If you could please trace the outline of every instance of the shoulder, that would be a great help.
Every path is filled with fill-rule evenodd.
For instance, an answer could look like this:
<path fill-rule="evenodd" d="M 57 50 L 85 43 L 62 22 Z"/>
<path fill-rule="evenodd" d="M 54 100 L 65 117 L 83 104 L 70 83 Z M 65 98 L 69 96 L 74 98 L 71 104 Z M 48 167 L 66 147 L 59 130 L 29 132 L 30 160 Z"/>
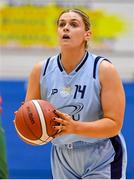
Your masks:
<path fill-rule="evenodd" d="M 43 61 L 39 61 L 41 62 L 36 63 L 33 67 L 31 71 L 30 75 L 31 79 L 33 76 L 33 78 L 38 77 L 40 76 L 43 64 Z"/>
<path fill-rule="evenodd" d="M 56 62 L 54 61 L 58 56 L 57 54 L 56 56 L 52 56 L 48 58 L 46 58 L 42 61 L 39 62 L 34 65 L 31 71 L 30 76 L 34 77 L 32 78 L 37 77 L 41 77 L 39 76 L 43 74 L 41 73 L 45 73 L 46 69 L 48 69 L 48 67 L 52 67 L 51 68 L 53 67 L 53 62 Z"/>
<path fill-rule="evenodd" d="M 43 65 L 43 61 L 41 61 L 37 63 L 33 66 L 33 70 L 37 70 L 37 71 L 41 69 Z"/>
<path fill-rule="evenodd" d="M 101 84 L 104 83 L 111 83 L 109 82 L 113 83 L 116 83 L 117 81 L 121 81 L 119 74 L 116 69 L 114 65 L 113 64 L 109 62 L 104 60 L 104 61 L 101 62 L 99 69 L 99 75 Z"/>
<path fill-rule="evenodd" d="M 108 61 L 107 62 L 107 58 L 106 60 L 104 59 L 100 64 L 100 72 L 103 73 L 108 73 L 110 71 L 116 71 L 116 69 L 114 65 Z"/>

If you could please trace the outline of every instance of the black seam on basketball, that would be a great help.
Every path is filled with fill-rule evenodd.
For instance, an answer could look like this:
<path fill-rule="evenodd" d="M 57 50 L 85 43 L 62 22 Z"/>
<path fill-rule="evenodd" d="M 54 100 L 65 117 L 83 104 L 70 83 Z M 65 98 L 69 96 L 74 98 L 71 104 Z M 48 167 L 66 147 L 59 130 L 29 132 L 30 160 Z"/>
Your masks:
<path fill-rule="evenodd" d="M 26 125 L 35 138 L 38 138 L 35 140 L 30 140 L 33 141 L 39 140 L 44 143 L 45 141 L 46 143 L 46 139 L 44 142 L 41 138 L 39 138 L 32 132 L 27 123 L 26 124 Z M 43 143 L 38 143 L 41 145 Z M 35 143 L 35 145 L 39 145 L 37 144 Z M 25 117 L 24 120 L 26 123 L 25 119 Z M 24 117 L 24 115 L 22 116 Z M 23 113 L 22 112 L 22 114 L 23 114 Z M 27 139 L 28 139 L 28 138 L 27 137 Z M 30 142 L 29 141 L 29 143 L 30 143 Z M 34 142 L 33 143 L 34 145 Z"/>
<path fill-rule="evenodd" d="M 28 125 L 26 120 L 24 114 L 22 113 L 23 118 L 25 123 L 27 127 L 31 133 L 36 139 L 36 140 L 32 140 L 30 141 L 34 141 L 38 140 L 39 138 L 36 136 Z M 26 138 L 28 139 L 27 136 Z M 24 135 L 24 137 L 25 137 L 25 136 Z"/>

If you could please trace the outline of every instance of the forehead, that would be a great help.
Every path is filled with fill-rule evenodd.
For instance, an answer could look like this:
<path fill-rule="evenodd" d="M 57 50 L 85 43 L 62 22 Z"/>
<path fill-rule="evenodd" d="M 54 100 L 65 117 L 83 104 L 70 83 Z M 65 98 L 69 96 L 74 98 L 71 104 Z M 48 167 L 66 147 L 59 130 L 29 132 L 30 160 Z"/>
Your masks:
<path fill-rule="evenodd" d="M 81 16 L 77 13 L 73 12 L 67 12 L 63 14 L 62 14 L 59 19 L 60 20 L 74 20 L 83 21 Z"/>

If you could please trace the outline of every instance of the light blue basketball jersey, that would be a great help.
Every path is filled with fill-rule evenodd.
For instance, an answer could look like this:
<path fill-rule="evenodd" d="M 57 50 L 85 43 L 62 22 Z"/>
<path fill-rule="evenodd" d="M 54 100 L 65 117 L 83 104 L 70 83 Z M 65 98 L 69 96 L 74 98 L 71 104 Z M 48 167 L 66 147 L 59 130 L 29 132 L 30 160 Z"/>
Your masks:
<path fill-rule="evenodd" d="M 102 118 L 103 116 L 102 108 L 100 102 L 100 91 L 101 87 L 100 85 L 98 71 L 100 63 L 105 59 L 97 56 L 88 52 L 86 52 L 84 57 L 79 64 L 71 73 L 67 74 L 62 65 L 60 58 L 60 54 L 52 57 L 47 60 L 45 60 L 43 69 L 42 71 L 40 83 L 41 87 L 41 99 L 47 100 L 51 103 L 58 109 L 63 112 L 71 115 L 75 121 L 91 122 Z M 57 138 L 52 141 L 55 144 L 65 144 L 74 142 L 79 141 L 92 142 L 90 143 L 97 142 L 103 139 L 99 138 L 90 138 L 71 134 L 69 135 L 65 135 L 61 137 Z M 98 58 L 98 62 L 95 60 Z"/>
<path fill-rule="evenodd" d="M 84 57 L 79 64 L 71 73 L 67 74 L 62 65 L 60 58 L 60 54 L 52 57 L 44 61 L 44 65 L 42 69 L 41 77 L 40 81 L 41 93 L 41 99 L 47 100 L 51 103 L 58 109 L 63 112 L 70 114 L 75 121 L 90 122 L 103 118 L 103 113 L 101 105 L 100 97 L 101 87 L 99 79 L 99 65 L 105 58 L 86 52 Z M 104 178 L 116 179 L 125 178 L 126 174 L 127 155 L 125 143 L 121 135 L 110 138 L 92 138 L 70 134 L 71 135 L 66 135 L 56 138 L 51 142 L 53 143 L 51 155 L 52 174 L 55 179 L 81 179 L 85 178 L 92 179 L 106 179 Z"/>

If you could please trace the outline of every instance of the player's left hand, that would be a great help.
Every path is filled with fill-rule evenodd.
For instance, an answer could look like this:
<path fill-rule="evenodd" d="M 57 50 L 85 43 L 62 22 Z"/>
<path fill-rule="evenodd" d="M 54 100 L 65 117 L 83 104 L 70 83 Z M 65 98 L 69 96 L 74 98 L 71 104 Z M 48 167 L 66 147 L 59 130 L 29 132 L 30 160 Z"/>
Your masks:
<path fill-rule="evenodd" d="M 73 120 L 71 116 L 65 113 L 63 113 L 57 110 L 53 111 L 60 117 L 57 118 L 56 116 L 53 120 L 59 123 L 59 126 L 55 126 L 52 128 L 54 128 L 59 131 L 58 132 L 55 136 L 56 137 L 67 134 L 74 134 L 76 129 L 76 126 L 77 122 Z"/>

